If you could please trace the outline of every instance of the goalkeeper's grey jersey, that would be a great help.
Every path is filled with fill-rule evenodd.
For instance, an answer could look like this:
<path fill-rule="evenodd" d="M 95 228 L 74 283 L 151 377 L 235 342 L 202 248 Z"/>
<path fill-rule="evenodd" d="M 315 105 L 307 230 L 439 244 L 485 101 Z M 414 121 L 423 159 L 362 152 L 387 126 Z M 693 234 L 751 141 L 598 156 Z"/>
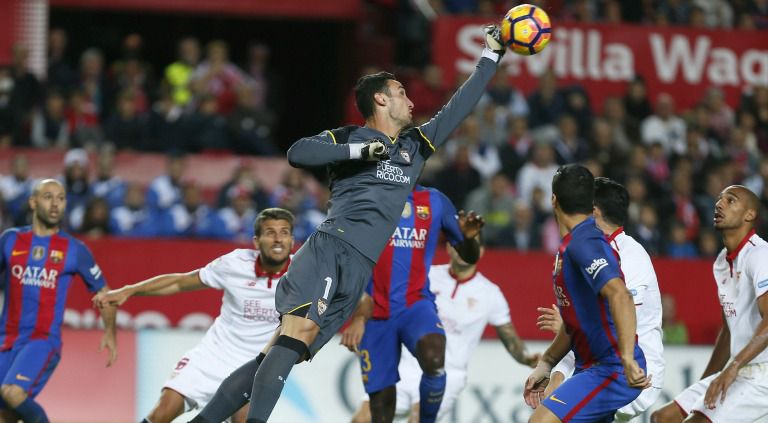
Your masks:
<path fill-rule="evenodd" d="M 416 183 L 427 158 L 439 147 L 475 106 L 496 70 L 496 65 L 491 59 L 481 58 L 473 74 L 457 91 L 447 104 L 428 122 L 420 126 L 402 130 L 394 140 L 379 131 L 367 127 L 351 126 L 328 131 L 296 141 L 288 151 L 288 160 L 293 167 L 308 167 L 327 166 L 329 171 L 331 195 L 327 219 L 318 226 L 319 230 L 345 240 L 364 255 L 375 262 L 396 227 L 408 196 Z M 388 146 L 390 160 L 376 162 L 350 160 L 349 144 L 362 143 L 377 137 Z"/>

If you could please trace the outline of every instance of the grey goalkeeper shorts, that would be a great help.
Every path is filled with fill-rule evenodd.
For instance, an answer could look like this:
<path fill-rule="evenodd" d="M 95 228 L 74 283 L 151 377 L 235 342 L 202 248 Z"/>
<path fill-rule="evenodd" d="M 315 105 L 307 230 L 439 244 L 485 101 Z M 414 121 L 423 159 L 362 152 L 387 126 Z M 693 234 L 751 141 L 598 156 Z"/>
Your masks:
<path fill-rule="evenodd" d="M 372 274 L 374 263 L 345 241 L 321 231 L 315 231 L 295 254 L 287 271 L 277 285 L 275 297 L 276 308 L 280 315 L 291 314 L 311 319 L 321 328 L 316 340 L 308 348 L 313 357 L 333 336 L 343 325 L 353 312 Z"/>

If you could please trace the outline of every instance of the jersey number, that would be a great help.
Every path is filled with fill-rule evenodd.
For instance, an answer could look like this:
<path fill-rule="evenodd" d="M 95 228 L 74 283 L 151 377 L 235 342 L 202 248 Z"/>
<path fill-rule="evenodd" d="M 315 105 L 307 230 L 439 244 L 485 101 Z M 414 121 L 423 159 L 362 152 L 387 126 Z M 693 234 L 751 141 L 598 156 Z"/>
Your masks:
<path fill-rule="evenodd" d="M 327 300 L 329 295 L 332 282 L 332 278 L 328 277 L 327 276 L 324 280 L 326 283 L 324 294 L 323 293 L 323 298 Z"/>
<path fill-rule="evenodd" d="M 361 368 L 362 372 L 368 372 L 372 369 L 372 364 L 370 360 L 370 355 L 368 350 L 364 349 L 359 352 L 361 362 L 362 362 Z"/>

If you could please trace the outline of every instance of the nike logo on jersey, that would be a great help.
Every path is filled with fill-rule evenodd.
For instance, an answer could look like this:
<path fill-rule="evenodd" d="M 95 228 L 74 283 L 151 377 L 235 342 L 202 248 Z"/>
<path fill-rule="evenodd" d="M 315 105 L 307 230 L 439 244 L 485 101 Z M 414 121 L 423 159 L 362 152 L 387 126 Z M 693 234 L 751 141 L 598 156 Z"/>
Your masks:
<path fill-rule="evenodd" d="M 21 255 L 26 254 L 29 252 L 26 250 L 21 251 L 13 250 L 11 254 L 12 258 L 13 257 Z"/>
<path fill-rule="evenodd" d="M 550 400 L 560 403 L 564 405 L 567 405 L 566 402 L 563 401 L 559 399 L 553 394 L 553 395 L 549 396 Z"/>
<path fill-rule="evenodd" d="M 18 373 L 17 372 L 16 379 L 23 381 L 31 381 L 31 379 Z"/>

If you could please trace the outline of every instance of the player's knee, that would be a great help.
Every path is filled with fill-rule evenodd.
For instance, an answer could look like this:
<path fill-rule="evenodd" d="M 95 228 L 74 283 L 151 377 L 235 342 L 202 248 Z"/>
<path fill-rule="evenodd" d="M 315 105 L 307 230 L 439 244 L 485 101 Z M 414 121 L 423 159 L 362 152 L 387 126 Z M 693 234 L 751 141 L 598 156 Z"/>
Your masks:
<path fill-rule="evenodd" d="M 423 372 L 432 375 L 438 375 L 444 372 L 445 350 L 445 336 L 438 334 L 429 334 L 420 339 L 417 345 L 417 350 L 418 360 Z"/>
<path fill-rule="evenodd" d="M 152 423 L 169 423 L 175 418 L 183 412 L 183 410 L 177 411 L 167 404 L 161 404 L 156 405 L 154 409 L 151 411 L 146 419 Z"/>
<path fill-rule="evenodd" d="M 9 384 L 5 384 L 0 386 L 0 395 L 7 404 L 13 408 L 17 407 L 20 404 L 26 399 L 28 395 L 25 390 L 21 387 L 17 385 Z"/>
<path fill-rule="evenodd" d="M 661 408 L 655 411 L 651 415 L 651 423 L 677 423 L 682 422 L 684 417 L 678 408 L 673 403 L 669 403 Z"/>

